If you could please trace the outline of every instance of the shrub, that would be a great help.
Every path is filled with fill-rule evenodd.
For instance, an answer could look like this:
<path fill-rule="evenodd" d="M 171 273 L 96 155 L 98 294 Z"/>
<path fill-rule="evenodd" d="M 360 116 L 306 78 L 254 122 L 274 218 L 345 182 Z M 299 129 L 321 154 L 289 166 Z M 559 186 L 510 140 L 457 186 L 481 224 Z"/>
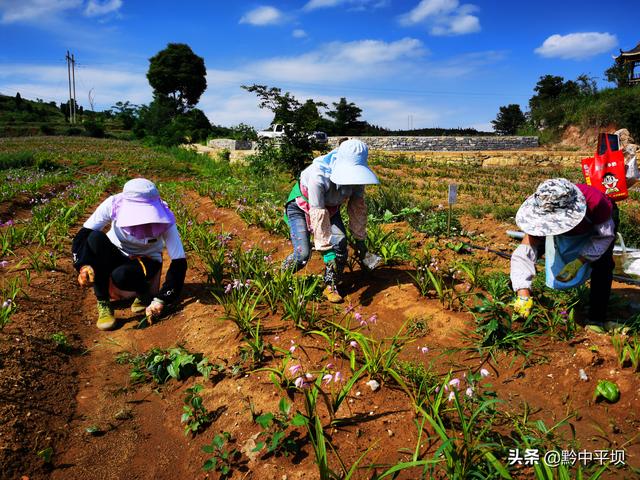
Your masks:
<path fill-rule="evenodd" d="M 88 136 L 96 138 L 103 138 L 105 135 L 104 126 L 100 123 L 94 120 L 87 120 L 82 123 Z"/>
<path fill-rule="evenodd" d="M 47 135 L 53 135 L 56 133 L 55 132 L 54 128 L 49 125 L 45 124 L 44 124 L 40 126 L 40 130 L 42 134 Z"/>
<path fill-rule="evenodd" d="M 448 210 L 440 210 L 432 212 L 426 216 L 426 218 L 423 223 L 419 225 L 418 230 L 431 236 L 440 236 L 447 235 L 448 227 Z M 453 236 L 459 234 L 461 230 L 461 225 L 456 212 L 452 210 L 451 219 L 451 235 Z"/>
<path fill-rule="evenodd" d="M 56 161 L 49 158 L 37 158 L 35 162 L 35 166 L 38 170 L 42 170 L 49 171 L 58 169 L 60 166 Z"/>
<path fill-rule="evenodd" d="M 66 130 L 65 134 L 69 136 L 77 136 L 82 134 L 82 130 L 80 128 L 76 127 L 70 127 Z"/>
<path fill-rule="evenodd" d="M 0 153 L 0 170 L 3 170 L 13 168 L 20 168 L 32 166 L 35 162 L 35 158 L 33 152 L 21 151 L 23 152 L 7 153 Z"/>

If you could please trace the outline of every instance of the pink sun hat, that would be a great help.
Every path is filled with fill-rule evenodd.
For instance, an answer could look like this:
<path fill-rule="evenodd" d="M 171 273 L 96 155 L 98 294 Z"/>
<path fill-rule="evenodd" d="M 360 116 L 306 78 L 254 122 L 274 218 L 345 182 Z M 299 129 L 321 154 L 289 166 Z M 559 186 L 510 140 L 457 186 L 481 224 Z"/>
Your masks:
<path fill-rule="evenodd" d="M 116 196 L 113 215 L 119 227 L 129 227 L 148 224 L 166 224 L 171 225 L 175 223 L 175 217 L 166 203 L 161 199 L 157 188 L 153 182 L 143 178 L 136 178 L 125 183 L 122 193 Z"/>

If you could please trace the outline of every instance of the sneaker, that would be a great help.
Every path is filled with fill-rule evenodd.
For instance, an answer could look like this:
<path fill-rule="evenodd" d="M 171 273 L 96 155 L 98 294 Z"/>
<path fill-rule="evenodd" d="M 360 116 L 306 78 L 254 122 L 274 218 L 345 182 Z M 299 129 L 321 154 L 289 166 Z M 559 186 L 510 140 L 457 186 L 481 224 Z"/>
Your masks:
<path fill-rule="evenodd" d="M 108 301 L 98 301 L 97 307 L 98 311 L 98 319 L 96 325 L 98 329 L 103 330 L 110 330 L 114 328 L 116 324 L 116 320 L 114 316 L 113 308 L 111 306 L 111 302 L 107 300 Z"/>
<path fill-rule="evenodd" d="M 131 311 L 135 314 L 137 314 L 144 313 L 148 304 L 144 300 L 139 297 L 136 297 L 131 306 Z"/>
<path fill-rule="evenodd" d="M 324 290 L 323 293 L 324 296 L 329 302 L 334 303 L 341 303 L 343 300 L 342 296 L 339 293 L 336 288 L 328 285 Z"/>

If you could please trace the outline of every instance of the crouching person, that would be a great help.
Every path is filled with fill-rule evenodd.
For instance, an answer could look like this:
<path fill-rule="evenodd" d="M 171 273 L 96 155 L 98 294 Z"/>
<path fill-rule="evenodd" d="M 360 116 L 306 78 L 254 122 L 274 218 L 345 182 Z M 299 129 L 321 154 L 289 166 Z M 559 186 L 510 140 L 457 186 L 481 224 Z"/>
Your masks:
<path fill-rule="evenodd" d="M 368 254 L 365 244 L 367 215 L 365 200 L 365 185 L 379 183 L 378 179 L 368 166 L 368 146 L 360 140 L 346 140 L 340 144 L 339 148 L 324 156 L 316 158 L 311 165 L 302 171 L 299 182 L 293 187 L 286 204 L 286 216 L 289 224 L 291 239 L 294 251 L 284 261 L 283 268 L 301 269 L 308 261 L 311 251 L 310 237 L 313 232 L 315 249 L 322 255 L 325 265 L 324 281 L 326 286 L 324 293 L 328 300 L 335 303 L 343 300 L 337 288 L 342 273 L 347 262 L 348 244 L 345 227 L 340 214 L 340 206 L 346 202 L 350 229 L 355 240 L 357 253 L 360 260 L 369 260 L 374 255 Z M 372 269 L 379 259 L 375 257 L 368 265 Z"/>
<path fill-rule="evenodd" d="M 184 284 L 187 267 L 185 253 L 173 214 L 166 203 L 162 201 L 155 185 L 147 179 L 137 178 L 125 183 L 122 193 L 108 197 L 88 219 L 72 241 L 73 265 L 79 273 L 78 281 L 81 286 L 88 287 L 92 285 L 98 302 L 98 315 L 97 326 L 101 331 L 115 328 L 116 321 L 111 303 L 110 284 L 120 290 L 133 292 L 137 295 L 130 309 L 135 313 L 145 312 L 150 321 L 160 316 L 166 304 L 176 301 Z M 165 247 L 171 261 L 164 284 L 158 289 L 162 265 L 162 254 Z M 109 223 L 110 229 L 106 234 L 101 231 Z"/>
<path fill-rule="evenodd" d="M 517 295 L 513 310 L 523 317 L 529 317 L 533 304 L 531 289 L 537 259 L 544 253 L 545 257 L 546 285 L 551 288 L 565 289 L 579 286 L 591 277 L 589 311 L 586 323 L 588 329 L 602 333 L 611 323 L 606 320 L 614 266 L 613 255 L 614 239 L 617 226 L 614 220 L 614 205 L 604 194 L 594 187 L 582 184 L 575 185 L 566 179 L 557 178 L 545 181 L 539 185 L 535 193 L 522 204 L 516 215 L 516 223 L 526 234 L 521 244 L 513 253 L 511 259 L 511 278 L 512 286 Z"/>

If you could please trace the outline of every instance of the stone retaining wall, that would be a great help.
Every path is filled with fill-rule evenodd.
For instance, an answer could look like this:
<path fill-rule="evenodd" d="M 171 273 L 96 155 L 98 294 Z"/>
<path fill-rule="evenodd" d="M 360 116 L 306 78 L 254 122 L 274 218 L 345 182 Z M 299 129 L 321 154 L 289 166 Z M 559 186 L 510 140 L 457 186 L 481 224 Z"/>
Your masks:
<path fill-rule="evenodd" d="M 253 146 L 253 142 L 249 141 L 238 140 L 228 139 L 212 139 L 207 142 L 207 146 L 211 148 L 220 149 L 226 149 L 231 151 L 238 150 L 252 150 Z"/>
<path fill-rule="evenodd" d="M 440 163 L 460 165 L 469 165 L 478 168 L 505 167 L 514 167 L 519 166 L 528 167 L 565 166 L 579 169 L 581 159 L 592 154 L 587 152 L 546 151 L 540 150 L 538 151 L 484 151 L 462 152 L 390 152 L 381 154 L 387 156 L 396 156 L 405 155 L 420 163 Z"/>
<path fill-rule="evenodd" d="M 477 136 L 473 137 L 433 136 L 424 137 L 420 136 L 403 136 L 377 137 L 349 137 L 359 139 L 368 144 L 369 148 L 373 150 L 396 151 L 441 151 L 518 150 L 524 150 L 539 147 L 538 137 L 532 136 Z M 329 137 L 329 145 L 335 147 L 341 137 Z"/>

